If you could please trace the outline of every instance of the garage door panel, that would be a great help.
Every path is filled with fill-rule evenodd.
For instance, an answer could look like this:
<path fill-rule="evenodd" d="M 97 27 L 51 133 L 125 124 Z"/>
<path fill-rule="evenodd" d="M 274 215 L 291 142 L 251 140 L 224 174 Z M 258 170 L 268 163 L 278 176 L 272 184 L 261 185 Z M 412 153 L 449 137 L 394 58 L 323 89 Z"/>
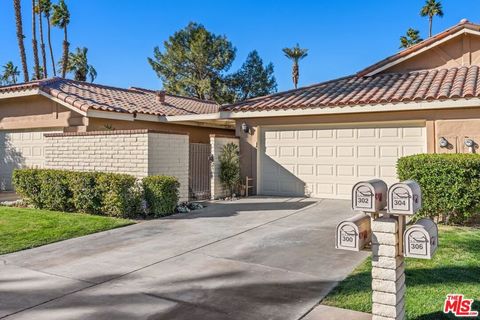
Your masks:
<path fill-rule="evenodd" d="M 360 180 L 375 178 L 384 178 L 388 184 L 396 181 L 396 162 L 399 157 L 426 152 L 426 136 L 424 127 L 403 126 L 391 127 L 378 127 L 342 128 L 334 129 L 330 128 L 286 129 L 269 129 L 262 131 L 262 142 L 265 147 L 264 152 L 261 156 L 260 192 L 264 194 L 277 195 L 296 195 L 301 194 L 315 197 L 349 199 L 352 184 Z"/>
<path fill-rule="evenodd" d="M 13 188 L 11 181 L 13 170 L 15 169 L 28 167 L 33 168 L 40 168 L 44 167 L 44 149 L 45 145 L 44 136 L 45 133 L 61 132 L 61 130 L 37 130 L 31 131 L 20 130 L 16 131 L 0 131 L 0 190 L 12 190 Z"/>

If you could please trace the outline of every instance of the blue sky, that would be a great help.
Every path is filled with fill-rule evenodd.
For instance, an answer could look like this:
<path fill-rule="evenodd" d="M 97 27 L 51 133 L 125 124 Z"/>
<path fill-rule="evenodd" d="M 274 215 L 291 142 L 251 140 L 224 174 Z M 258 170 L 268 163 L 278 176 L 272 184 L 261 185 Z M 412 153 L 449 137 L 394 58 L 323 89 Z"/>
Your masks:
<path fill-rule="evenodd" d="M 418 28 L 423 36 L 427 36 L 428 24 L 427 18 L 421 18 L 418 13 L 424 1 L 420 0 L 385 1 L 376 0 L 360 1 L 295 1 L 271 0 L 222 1 L 86 0 L 66 0 L 71 12 L 71 23 L 69 29 L 71 48 L 85 46 L 89 48 L 89 59 L 98 71 L 97 83 L 123 87 L 136 86 L 155 89 L 161 87 L 161 83 L 147 62 L 147 57 L 152 56 L 153 48 L 157 45 L 161 46 L 168 36 L 192 21 L 202 23 L 212 32 L 226 35 L 237 49 L 237 57 L 230 71 L 235 70 L 243 63 L 249 51 L 256 49 L 265 62 L 273 62 L 279 90 L 291 89 L 291 64 L 283 55 L 281 48 L 298 44 L 309 49 L 309 55 L 300 65 L 300 85 L 307 85 L 351 74 L 381 59 L 398 51 L 399 37 L 410 27 Z M 12 0 L 0 0 L 0 66 L 10 60 L 19 65 Z M 445 16 L 434 20 L 434 34 L 457 23 L 463 18 L 479 23 L 480 0 L 443 0 Z M 30 1 L 22 0 L 27 51 L 30 57 L 31 31 Z M 53 37 L 55 54 L 57 59 L 61 56 L 61 31 L 53 29 Z"/>

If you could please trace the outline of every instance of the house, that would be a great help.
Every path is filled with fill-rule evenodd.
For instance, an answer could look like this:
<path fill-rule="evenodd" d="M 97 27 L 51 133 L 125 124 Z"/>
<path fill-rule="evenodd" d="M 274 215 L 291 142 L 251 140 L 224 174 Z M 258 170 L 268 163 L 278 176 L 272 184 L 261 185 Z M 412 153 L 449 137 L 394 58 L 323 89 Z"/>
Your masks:
<path fill-rule="evenodd" d="M 236 133 L 240 140 L 242 175 L 253 177 L 257 194 L 287 196 L 309 196 L 322 198 L 349 199 L 352 185 L 361 179 L 382 178 L 388 183 L 396 181 L 396 162 L 399 157 L 421 153 L 456 153 L 477 152 L 480 139 L 480 26 L 465 20 L 437 35 L 370 66 L 353 75 L 293 90 L 273 94 L 222 107 L 216 115 L 189 115 L 172 117 L 170 121 L 198 121 L 202 119 L 233 119 L 236 123 Z"/>
<path fill-rule="evenodd" d="M 169 116 L 210 114 L 218 112 L 219 107 L 215 102 L 183 97 L 137 88 L 124 89 L 65 79 L 55 78 L 15 85 L 0 87 L 0 190 L 12 190 L 11 176 L 14 168 L 31 167 L 79 170 L 93 170 L 129 173 L 141 177 L 152 174 L 165 174 L 176 175 L 182 181 L 182 199 L 186 199 L 197 191 L 209 194 L 209 156 L 212 137 L 219 136 L 235 136 L 231 120 L 217 121 L 196 121 L 169 123 Z M 198 186 L 198 180 L 205 181 L 201 190 L 192 190 L 193 186 Z M 194 156 L 200 157 L 198 161 L 189 161 Z M 195 172 L 197 176 L 190 173 Z"/>

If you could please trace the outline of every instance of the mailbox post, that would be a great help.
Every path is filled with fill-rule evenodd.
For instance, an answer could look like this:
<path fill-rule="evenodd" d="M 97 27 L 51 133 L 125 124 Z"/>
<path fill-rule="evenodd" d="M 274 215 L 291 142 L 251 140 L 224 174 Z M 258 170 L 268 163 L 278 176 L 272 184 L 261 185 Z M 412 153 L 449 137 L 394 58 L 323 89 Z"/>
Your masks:
<path fill-rule="evenodd" d="M 406 217 L 414 215 L 422 206 L 421 187 L 414 181 L 410 180 L 393 184 L 387 190 L 387 185 L 381 180 L 376 179 L 357 183 L 352 189 L 352 210 L 364 212 L 341 222 L 337 226 L 335 248 L 345 250 L 360 251 L 371 241 L 372 255 L 372 320 L 405 320 L 405 296 L 406 290 L 404 257 L 431 259 L 436 251 L 438 244 L 438 229 L 435 223 L 429 219 L 422 219 L 406 230 Z M 385 206 L 389 209 L 384 211 Z"/>

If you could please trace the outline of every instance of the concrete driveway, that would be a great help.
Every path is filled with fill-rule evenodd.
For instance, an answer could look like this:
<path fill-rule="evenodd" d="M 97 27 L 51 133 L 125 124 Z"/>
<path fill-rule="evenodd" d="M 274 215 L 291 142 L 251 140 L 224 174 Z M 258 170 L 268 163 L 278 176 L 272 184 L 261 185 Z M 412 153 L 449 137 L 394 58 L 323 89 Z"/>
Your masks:
<path fill-rule="evenodd" d="M 341 219 L 352 215 L 349 202 L 344 201 L 300 199 L 296 198 L 250 198 L 237 201 L 212 203 L 209 207 L 187 214 L 183 214 L 53 244 L 0 257 L 0 318 L 17 319 L 186 319 L 299 319 L 313 308 L 337 282 L 345 277 L 367 254 L 334 250 L 334 227 Z"/>

